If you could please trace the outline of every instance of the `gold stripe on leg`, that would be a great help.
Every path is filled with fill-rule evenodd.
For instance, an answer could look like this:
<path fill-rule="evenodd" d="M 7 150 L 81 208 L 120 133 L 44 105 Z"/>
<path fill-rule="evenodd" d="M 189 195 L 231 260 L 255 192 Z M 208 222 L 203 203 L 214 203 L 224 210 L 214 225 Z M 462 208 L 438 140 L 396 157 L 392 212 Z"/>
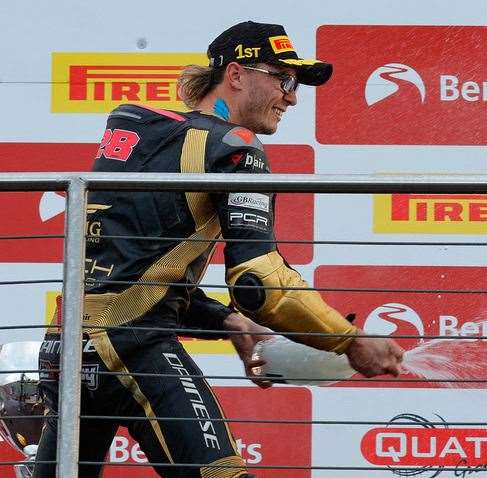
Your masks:
<path fill-rule="evenodd" d="M 170 463 L 174 463 L 173 459 L 164 437 L 159 423 L 155 418 L 156 416 L 149 401 L 143 393 L 135 379 L 130 375 L 118 375 L 117 377 L 124 387 L 130 391 L 134 399 L 140 404 L 147 418 L 154 418 L 154 420 L 149 420 L 152 427 Z M 116 371 L 126 373 L 131 373 L 124 364 L 113 346 L 106 332 L 106 331 L 97 334 L 93 339 L 93 343 L 99 356 L 101 357 L 107 368 L 111 371 Z"/>
<path fill-rule="evenodd" d="M 247 472 L 243 459 L 238 455 L 223 458 L 208 464 L 211 465 L 222 465 L 222 467 L 203 467 L 200 469 L 201 477 L 204 478 L 236 478 L 240 477 Z M 230 465 L 231 467 L 225 469 L 224 465 Z"/>

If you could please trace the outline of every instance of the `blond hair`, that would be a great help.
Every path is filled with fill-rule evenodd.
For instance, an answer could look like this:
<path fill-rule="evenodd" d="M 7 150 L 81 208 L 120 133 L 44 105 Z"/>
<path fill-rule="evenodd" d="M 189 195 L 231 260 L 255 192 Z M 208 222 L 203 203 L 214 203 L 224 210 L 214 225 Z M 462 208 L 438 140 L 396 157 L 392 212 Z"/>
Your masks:
<path fill-rule="evenodd" d="M 212 89 L 215 85 L 221 82 L 224 69 L 198 65 L 188 65 L 181 73 L 178 79 L 178 93 L 184 102 L 190 109 L 194 109 L 199 103 Z"/>

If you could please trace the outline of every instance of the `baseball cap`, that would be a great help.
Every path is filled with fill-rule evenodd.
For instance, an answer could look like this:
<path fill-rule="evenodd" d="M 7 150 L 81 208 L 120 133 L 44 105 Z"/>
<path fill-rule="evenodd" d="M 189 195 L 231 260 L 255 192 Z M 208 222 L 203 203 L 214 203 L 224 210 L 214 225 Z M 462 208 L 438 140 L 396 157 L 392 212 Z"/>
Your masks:
<path fill-rule="evenodd" d="M 299 58 L 283 26 L 275 24 L 258 23 L 251 21 L 245 21 L 237 24 L 224 31 L 209 45 L 207 53 L 209 60 L 209 65 L 213 67 L 220 67 L 235 62 L 242 64 L 268 63 L 282 66 L 286 65 L 295 68 L 298 82 L 306 85 L 317 86 L 324 84 L 332 75 L 332 65 L 315 59 L 305 59 Z"/>

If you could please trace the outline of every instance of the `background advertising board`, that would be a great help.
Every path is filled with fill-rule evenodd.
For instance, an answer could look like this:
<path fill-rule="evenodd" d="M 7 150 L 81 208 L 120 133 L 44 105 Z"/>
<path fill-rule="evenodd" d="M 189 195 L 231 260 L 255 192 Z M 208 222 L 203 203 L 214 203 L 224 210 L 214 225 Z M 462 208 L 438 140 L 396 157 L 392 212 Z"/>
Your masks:
<path fill-rule="evenodd" d="M 52 113 L 78 113 L 109 112 L 122 102 L 141 103 L 148 105 L 155 104 L 166 109 L 186 109 L 177 92 L 177 79 L 184 66 L 190 64 L 204 64 L 207 56 L 203 54 L 157 53 L 114 53 L 110 54 L 93 52 L 89 53 L 56 52 L 52 53 Z"/>
<path fill-rule="evenodd" d="M 230 422 L 229 425 L 236 442 L 237 449 L 249 466 L 297 466 L 308 467 L 311 463 L 312 426 L 308 423 L 301 424 L 253 423 Z M 238 420 L 260 420 L 274 422 L 279 420 L 310 421 L 312 412 L 311 393 L 307 388 L 287 387 L 276 387 L 265 392 L 255 387 L 215 387 L 214 390 L 228 418 Z M 158 477 L 151 467 L 139 467 L 124 468 L 123 464 L 136 464 L 141 465 L 148 460 L 137 443 L 128 434 L 126 428 L 119 428 L 113 441 L 106 459 L 112 465 L 105 467 L 103 478 L 121 478 L 127 476 L 135 478 Z M 258 472 L 262 478 L 284 477 L 289 478 L 310 478 L 310 470 L 280 470 L 264 469 Z M 20 461 L 23 457 L 3 441 L 0 441 L 0 456 L 3 461 Z M 0 467 L 2 478 L 16 478 L 11 467 Z M 295 441 L 282 440 L 281 436 L 290 434 Z"/>
<path fill-rule="evenodd" d="M 481 124 L 486 115 L 485 104 L 487 97 L 486 59 L 479 51 L 479 46 L 487 41 L 487 28 L 458 26 L 354 25 L 321 26 L 317 33 L 317 56 L 335 64 L 336 81 L 328 88 L 319 88 L 317 96 L 316 129 L 318 142 L 326 144 L 416 144 L 444 145 L 487 144 L 487 136 Z"/>
<path fill-rule="evenodd" d="M 0 199 L 6 213 L 0 225 L 0 235 L 10 236 L 47 235 L 63 235 L 65 202 L 64 193 L 52 192 L 25 192 L 0 193 Z M 37 144 L 0 143 L 0 154 L 4 154 L 10 160 L 5 164 L 0 165 L 0 171 L 6 172 L 25 171 L 90 171 L 99 144 Z M 313 194 L 283 194 L 278 195 L 276 206 L 276 233 L 279 240 L 313 241 L 314 207 Z M 62 262 L 62 239 L 36 239 L 34 240 L 5 240 L 0 251 L 0 262 Z M 314 153 L 312 148 L 306 145 L 270 145 L 266 147 L 272 170 L 277 173 L 314 173 Z M 313 258 L 313 244 L 301 244 L 282 244 L 281 249 L 291 263 L 308 264 Z M 221 245 L 213 258 L 213 263 L 224 264 Z M 87 223 L 87 234 L 97 235 L 96 225 Z M 296 223 L 300 224 L 299 228 L 294 227 Z"/>
<path fill-rule="evenodd" d="M 432 395 L 430 390 L 384 390 L 379 394 L 366 389 L 327 388 L 313 395 L 314 409 L 320 420 L 330 420 L 327 410 L 336 410 L 336 404 L 340 403 L 340 409 L 334 415 L 351 424 L 345 426 L 316 426 L 313 438 L 314 466 L 343 468 L 350 467 L 364 468 L 352 471 L 322 470 L 314 473 L 321 478 L 330 478 L 339 474 L 345 478 L 364 476 L 372 478 L 406 476 L 425 478 L 439 477 L 444 478 L 480 476 L 485 468 L 486 446 L 485 436 L 487 432 L 485 425 L 460 425 L 459 423 L 479 422 L 475 410 L 483 400 L 484 391 L 474 390 L 441 390 Z M 380 423 L 376 424 L 355 423 L 364 421 Z"/>
<path fill-rule="evenodd" d="M 367 290 L 363 292 L 321 292 L 324 299 L 339 311 L 356 314 L 356 325 L 371 334 L 413 336 L 406 339 L 398 339 L 401 346 L 407 351 L 404 364 L 406 372 L 395 382 L 346 383 L 350 386 L 460 388 L 486 388 L 481 380 L 487 378 L 484 367 L 487 362 L 487 355 L 484 342 L 478 338 L 487 335 L 487 300 L 483 292 L 486 288 L 486 267 L 382 266 L 320 266 L 315 272 L 315 286 L 321 288 L 350 288 Z M 420 336 L 443 336 L 469 338 L 460 340 L 442 339 L 424 339 Z M 406 382 L 419 379 L 425 382 Z M 480 382 L 467 382 L 476 379 Z M 457 380 L 468 380 L 464 383 Z"/>
<path fill-rule="evenodd" d="M 487 234 L 487 195 L 450 195 L 418 194 L 391 194 L 389 195 L 374 195 L 374 232 L 380 233 L 439 234 Z"/>
<path fill-rule="evenodd" d="M 177 75 L 186 64 L 207 65 L 206 47 L 216 35 L 237 22 L 249 20 L 283 24 L 300 58 L 317 58 L 334 64 L 334 73 L 328 84 L 315 88 L 301 85 L 297 93 L 298 105 L 288 107 L 274 136 L 261 136 L 274 173 L 337 174 L 398 174 L 485 174 L 487 99 L 487 2 L 468 0 L 447 6 L 443 0 L 370 0 L 308 0 L 302 9 L 294 1 L 230 3 L 217 0 L 212 5 L 190 0 L 182 6 L 149 0 L 136 7 L 126 0 L 106 0 L 100 4 L 70 0 L 43 2 L 25 1 L 0 4 L 0 40 L 3 47 L 0 71 L 0 99 L 3 114 L 0 131 L 0 172 L 55 171 L 90 171 L 110 111 L 121 103 L 141 103 L 153 108 L 185 110 L 176 88 Z M 407 372 L 398 377 L 404 382 L 347 382 L 311 387 L 278 386 L 264 392 L 239 379 L 210 379 L 229 418 L 239 419 L 326 421 L 379 421 L 378 425 L 333 424 L 230 424 L 239 449 L 249 465 L 315 466 L 313 470 L 254 471 L 258 477 L 333 478 L 416 476 L 420 478 L 472 476 L 487 470 L 487 433 L 482 425 L 448 425 L 453 421 L 482 422 L 486 386 L 479 379 L 487 377 L 487 356 L 482 336 L 487 335 L 486 268 L 487 194 L 401 194 L 277 194 L 276 238 L 296 242 L 278 245 L 286 260 L 314 287 L 333 289 L 377 289 L 373 291 L 322 291 L 325 300 L 344 314 L 356 313 L 356 324 L 369 333 L 413 336 L 399 342 L 406 350 Z M 0 282 L 48 280 L 52 283 L 0 285 L 3 319 L 0 326 L 49 323 L 62 283 L 63 238 L 8 240 L 8 236 L 63 235 L 65 196 L 61 192 L 0 192 Z M 242 365 L 228 340 L 206 341 L 183 337 L 182 344 L 208 376 L 242 376 Z M 122 468 L 126 463 L 144 463 L 145 457 L 121 427 L 107 457 L 114 464 L 104 471 L 105 478 L 156 476 L 149 468 Z M 222 248 L 219 244 L 202 283 L 224 284 L 224 269 Z M 43 329 L 1 330 L 0 343 L 42 339 Z M 0 441 L 0 460 L 21 460 L 21 456 Z M 225 289 L 207 287 L 205 292 L 226 303 L 230 300 Z M 381 466 L 387 471 L 336 471 L 334 467 L 369 467 Z M 421 335 L 447 335 L 460 340 L 421 339 Z M 0 466 L 0 477 L 14 478 L 12 467 Z M 96 235 L 99 228 L 87 219 L 87 233 Z M 393 466 L 410 467 L 394 473 Z M 420 241 L 435 243 L 427 246 L 415 245 Z M 377 245 L 359 245 L 365 240 Z"/>

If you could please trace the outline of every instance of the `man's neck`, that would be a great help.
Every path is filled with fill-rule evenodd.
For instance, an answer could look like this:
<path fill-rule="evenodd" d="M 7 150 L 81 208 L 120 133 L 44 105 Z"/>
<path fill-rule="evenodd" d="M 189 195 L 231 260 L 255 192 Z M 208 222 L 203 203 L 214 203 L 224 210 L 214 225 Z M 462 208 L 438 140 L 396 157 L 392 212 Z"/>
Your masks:
<path fill-rule="evenodd" d="M 203 112 L 212 114 L 226 121 L 234 122 L 231 105 L 221 96 L 216 94 L 214 95 L 210 95 L 206 97 L 199 103 L 195 109 Z"/>
<path fill-rule="evenodd" d="M 226 121 L 229 121 L 230 113 L 229 107 L 228 106 L 226 102 L 222 98 L 218 98 L 214 101 L 213 105 L 212 112 L 217 116 Z"/>

